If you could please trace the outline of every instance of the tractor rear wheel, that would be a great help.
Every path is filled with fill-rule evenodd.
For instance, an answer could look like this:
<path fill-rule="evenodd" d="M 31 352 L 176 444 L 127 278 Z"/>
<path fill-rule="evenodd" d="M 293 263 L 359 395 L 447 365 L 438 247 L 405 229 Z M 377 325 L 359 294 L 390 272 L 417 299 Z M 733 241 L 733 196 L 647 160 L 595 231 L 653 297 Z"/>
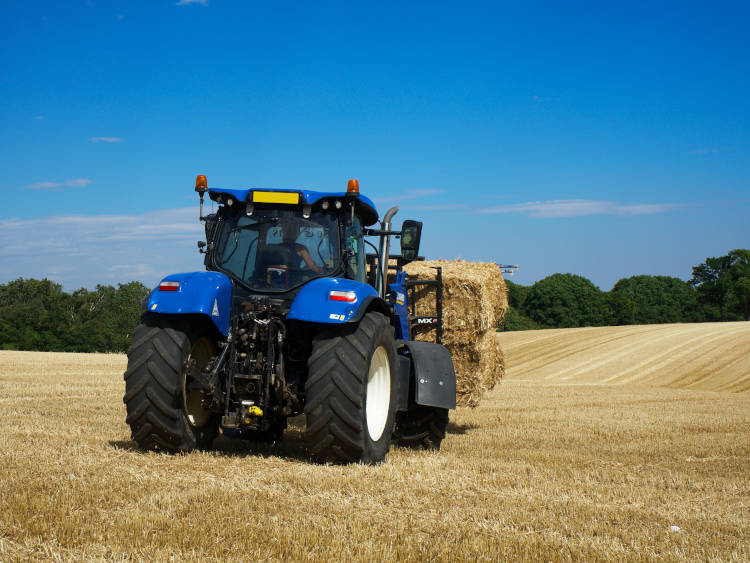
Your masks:
<path fill-rule="evenodd" d="M 190 374 L 201 370 L 216 353 L 216 342 L 206 331 L 192 325 L 185 319 L 174 316 L 147 316 L 135 329 L 133 342 L 128 352 L 128 366 L 124 375 L 126 387 L 123 399 L 126 405 L 127 415 L 126 421 L 131 429 L 133 438 L 142 449 L 176 452 L 210 447 L 218 433 L 219 417 L 203 406 L 200 387 Z"/>
<path fill-rule="evenodd" d="M 412 403 L 408 411 L 397 413 L 396 424 L 393 439 L 398 446 L 420 449 L 439 450 L 442 441 L 445 437 L 449 418 L 449 409 L 419 405 Z"/>
<path fill-rule="evenodd" d="M 311 356 L 308 361 L 308 378 L 305 386 L 307 427 L 305 438 L 311 453 L 320 460 L 341 463 L 361 461 L 367 463 L 376 463 L 384 459 L 390 447 L 395 418 L 398 393 L 397 359 L 394 332 L 386 316 L 376 312 L 368 312 L 357 325 L 335 328 L 322 333 L 314 339 Z"/>

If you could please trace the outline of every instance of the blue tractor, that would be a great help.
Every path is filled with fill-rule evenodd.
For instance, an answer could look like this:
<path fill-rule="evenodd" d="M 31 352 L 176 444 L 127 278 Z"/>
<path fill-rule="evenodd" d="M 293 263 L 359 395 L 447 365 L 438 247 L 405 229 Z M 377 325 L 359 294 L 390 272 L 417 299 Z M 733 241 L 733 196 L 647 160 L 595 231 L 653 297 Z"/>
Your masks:
<path fill-rule="evenodd" d="M 408 280 L 401 266 L 418 258 L 422 223 L 405 220 L 400 231 L 391 230 L 391 219 L 399 208 L 391 208 L 379 222 L 374 202 L 359 193 L 358 181 L 350 180 L 346 192 L 319 192 L 302 189 L 208 189 L 205 176 L 197 176 L 196 184 L 207 240 L 198 242 L 207 270 L 166 276 L 144 301 L 144 312 L 129 349 L 124 400 L 133 439 L 143 449 L 176 452 L 210 447 L 219 433 L 245 439 L 274 441 L 280 439 L 290 417 L 306 414 L 305 440 L 311 454 L 320 461 L 376 463 L 384 459 L 392 444 L 438 449 L 447 429 L 449 409 L 455 408 L 456 379 L 450 352 L 439 343 L 442 332 L 442 281 L 439 269 L 434 280 Z M 413 297 L 416 289 L 435 292 L 435 315 L 416 316 Z M 436 328 L 436 342 L 414 341 L 414 334 L 421 327 Z M 204 194 L 217 204 L 216 212 L 203 217 Z M 400 237 L 401 255 L 390 255 L 390 236 Z M 377 247 L 365 237 L 378 237 Z"/>

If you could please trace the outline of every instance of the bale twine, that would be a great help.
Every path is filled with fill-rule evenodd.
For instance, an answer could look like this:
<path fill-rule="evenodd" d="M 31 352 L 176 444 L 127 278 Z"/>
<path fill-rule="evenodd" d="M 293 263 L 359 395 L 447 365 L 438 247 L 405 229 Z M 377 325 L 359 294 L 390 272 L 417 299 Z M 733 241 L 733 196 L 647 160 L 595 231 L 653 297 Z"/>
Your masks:
<path fill-rule="evenodd" d="M 504 374 L 504 358 L 495 334 L 497 325 L 506 313 L 508 305 L 506 289 L 501 270 L 497 264 L 476 262 L 436 260 L 423 262 L 413 262 L 403 267 L 410 279 L 435 279 L 436 273 L 434 267 L 442 266 L 443 288 L 443 343 L 451 352 L 457 379 L 457 404 L 474 407 L 478 405 L 484 392 L 491 390 Z M 426 316 L 435 314 L 435 288 L 424 287 L 416 290 L 414 294 L 416 314 Z M 435 341 L 435 329 L 422 329 L 416 333 L 416 340 Z"/>

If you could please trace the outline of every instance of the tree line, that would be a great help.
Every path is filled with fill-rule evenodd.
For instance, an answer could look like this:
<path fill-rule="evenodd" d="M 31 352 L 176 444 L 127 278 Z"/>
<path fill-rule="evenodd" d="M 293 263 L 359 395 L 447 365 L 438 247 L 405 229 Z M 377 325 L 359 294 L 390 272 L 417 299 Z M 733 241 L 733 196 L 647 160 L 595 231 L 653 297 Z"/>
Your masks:
<path fill-rule="evenodd" d="M 750 250 L 733 250 L 725 256 L 713 257 L 694 267 L 692 278 L 686 282 L 675 277 L 642 275 L 619 280 L 609 292 L 603 292 L 586 278 L 571 274 L 553 274 L 527 287 L 507 281 L 510 309 L 499 329 L 506 330 L 591 326 L 744 320 L 750 319 Z M 97 285 L 94 290 L 80 289 L 67 294 L 59 284 L 46 279 L 19 279 L 0 285 L 0 349 L 84 352 L 125 352 L 130 344 L 133 329 L 139 321 L 142 301 L 151 291 L 139 282 L 111 285 Z"/>
<path fill-rule="evenodd" d="M 39 280 L 20 278 L 0 286 L 0 348 L 18 350 L 87 352 L 125 352 L 129 346 L 134 328 L 138 322 L 141 314 L 141 301 L 151 290 L 139 282 L 119 284 L 117 288 L 107 285 L 97 285 L 94 290 L 79 289 L 70 293 L 64 292 L 61 285 L 46 279 Z"/>
<path fill-rule="evenodd" d="M 527 287 L 506 280 L 509 298 L 509 311 L 499 328 L 503 330 L 522 330 L 548 328 L 689 322 L 734 321 L 750 319 L 750 250 L 737 249 L 724 256 L 707 258 L 704 262 L 692 268 L 692 278 L 687 282 L 675 277 L 640 275 L 619 280 L 609 292 L 603 292 L 587 278 L 571 274 L 553 274 Z"/>

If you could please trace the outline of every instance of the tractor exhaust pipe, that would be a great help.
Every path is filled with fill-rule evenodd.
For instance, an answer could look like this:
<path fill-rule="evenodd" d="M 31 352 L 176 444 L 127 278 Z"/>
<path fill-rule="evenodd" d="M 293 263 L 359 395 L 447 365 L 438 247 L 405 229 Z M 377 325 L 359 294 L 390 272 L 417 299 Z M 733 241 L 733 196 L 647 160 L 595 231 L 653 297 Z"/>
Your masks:
<path fill-rule="evenodd" d="M 387 276 L 389 260 L 390 244 L 390 235 L 386 234 L 381 234 L 379 251 L 381 263 L 379 265 L 377 280 L 376 285 L 378 293 L 381 298 L 385 298 L 385 288 L 387 284 Z M 386 232 L 391 230 L 391 219 L 398 211 L 400 207 L 396 206 L 387 211 L 381 222 L 381 230 Z"/>

